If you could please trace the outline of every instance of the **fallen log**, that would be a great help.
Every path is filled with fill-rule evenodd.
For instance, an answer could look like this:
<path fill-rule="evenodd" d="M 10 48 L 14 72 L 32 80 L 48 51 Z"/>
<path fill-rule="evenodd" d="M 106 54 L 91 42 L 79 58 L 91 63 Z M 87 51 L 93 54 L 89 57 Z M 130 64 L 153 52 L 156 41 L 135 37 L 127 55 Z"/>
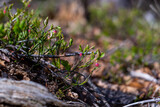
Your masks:
<path fill-rule="evenodd" d="M 79 102 L 75 102 L 69 101 L 71 102 L 65 102 L 60 100 L 54 95 L 48 92 L 47 88 L 37 83 L 30 81 L 24 81 L 26 80 L 19 81 L 8 79 L 4 79 L 0 78 L 0 107 L 2 106 L 5 107 L 11 107 L 15 106 L 22 107 L 48 107 L 52 106 L 65 107 L 67 106 L 72 107 L 82 107 L 87 106 Z"/>

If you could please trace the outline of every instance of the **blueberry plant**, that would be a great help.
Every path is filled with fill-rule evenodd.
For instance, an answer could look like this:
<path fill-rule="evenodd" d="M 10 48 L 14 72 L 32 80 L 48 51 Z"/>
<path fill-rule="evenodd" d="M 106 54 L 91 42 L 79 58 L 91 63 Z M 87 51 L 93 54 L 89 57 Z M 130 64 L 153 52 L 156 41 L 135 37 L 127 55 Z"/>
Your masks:
<path fill-rule="evenodd" d="M 23 0 L 22 2 L 24 6 L 20 9 L 17 9 L 17 10 L 14 14 L 11 12 L 13 4 L 8 6 L 4 4 L 5 7 L 0 10 L 0 18 L 5 19 L 5 23 L 1 23 L 0 26 L 0 48 L 3 49 L 9 49 L 9 51 L 13 54 L 14 54 L 16 60 L 18 60 L 21 58 L 28 58 L 32 60 L 36 60 L 37 63 L 41 63 L 43 61 L 45 62 L 55 69 L 60 72 L 64 71 L 68 73 L 64 77 L 64 79 L 69 80 L 68 78 L 72 79 L 71 85 L 73 86 L 82 85 L 87 82 L 88 79 L 90 75 L 83 80 L 85 81 L 79 82 L 78 82 L 81 74 L 76 72 L 83 68 L 89 67 L 90 65 L 95 63 L 95 69 L 94 67 L 91 73 L 99 67 L 99 65 L 97 61 L 104 56 L 104 53 L 103 53 L 98 50 L 94 52 L 89 51 L 95 47 L 90 47 L 87 45 L 84 49 L 80 44 L 79 48 L 79 52 L 77 52 L 67 53 L 67 50 L 72 46 L 73 40 L 71 39 L 67 42 L 64 38 L 61 27 L 57 26 L 56 27 L 52 25 L 48 29 L 48 16 L 43 22 L 43 19 L 38 16 L 34 11 L 30 9 L 30 6 L 31 0 Z M 68 61 L 63 59 L 65 57 L 79 57 L 75 64 L 71 65 Z M 89 60 L 85 60 L 84 61 L 85 57 L 90 57 Z"/>

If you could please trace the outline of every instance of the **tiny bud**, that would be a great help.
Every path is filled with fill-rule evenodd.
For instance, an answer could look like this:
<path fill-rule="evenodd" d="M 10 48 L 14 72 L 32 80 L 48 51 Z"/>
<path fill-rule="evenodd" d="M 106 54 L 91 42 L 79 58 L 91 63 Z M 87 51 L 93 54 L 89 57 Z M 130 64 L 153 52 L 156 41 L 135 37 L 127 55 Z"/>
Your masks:
<path fill-rule="evenodd" d="M 54 31 L 52 32 L 56 34 L 58 32 L 56 30 L 52 30 Z"/>
<path fill-rule="evenodd" d="M 28 3 L 28 7 L 31 7 L 30 3 L 29 5 Z"/>
<path fill-rule="evenodd" d="M 96 63 L 95 66 L 98 67 L 99 67 L 99 63 Z"/>
<path fill-rule="evenodd" d="M 3 11 L 4 15 L 6 12 L 5 8 Z"/>
<path fill-rule="evenodd" d="M 79 52 L 79 56 L 82 56 L 84 54 L 80 53 Z"/>
<path fill-rule="evenodd" d="M 29 34 L 31 31 L 29 28 L 28 30 Z"/>
<path fill-rule="evenodd" d="M 47 38 L 49 41 L 51 38 L 51 36 L 48 35 Z"/>

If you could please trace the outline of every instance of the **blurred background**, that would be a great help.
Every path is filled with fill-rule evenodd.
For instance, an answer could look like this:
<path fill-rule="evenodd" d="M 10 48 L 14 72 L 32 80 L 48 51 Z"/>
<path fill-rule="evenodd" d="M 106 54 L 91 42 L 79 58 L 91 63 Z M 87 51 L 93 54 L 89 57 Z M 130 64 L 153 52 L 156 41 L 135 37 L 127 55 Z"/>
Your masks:
<path fill-rule="evenodd" d="M 126 104 L 135 100 L 144 99 L 159 96 L 159 88 L 156 94 L 152 92 L 158 87 L 157 83 L 151 83 L 155 80 L 159 81 L 160 75 L 160 58 L 159 54 L 160 50 L 160 32 L 159 27 L 160 19 L 159 21 L 160 13 L 160 4 L 158 0 L 32 0 L 30 9 L 36 9 L 38 14 L 43 18 L 49 16 L 49 25 L 53 24 L 55 26 L 61 26 L 63 30 L 64 35 L 69 38 L 72 37 L 74 41 L 74 45 L 70 51 L 78 51 L 78 45 L 80 44 L 84 47 L 87 43 L 91 46 L 94 45 L 106 54 L 104 58 L 99 62 L 101 67 L 98 72 L 94 72 L 92 76 L 93 82 L 98 86 L 104 89 L 109 87 L 112 90 L 119 90 L 124 93 L 128 93 L 133 95 L 127 98 L 125 94 L 126 102 L 117 100 L 114 98 L 115 102 Z M 3 3 L 4 1 L 8 4 L 14 3 L 14 7 L 13 12 L 16 12 L 16 8 L 22 7 L 20 0 L 0 0 L 0 7 L 3 7 Z M 136 75 L 137 71 L 139 73 L 146 74 L 150 76 L 150 78 L 140 77 Z M 106 97 L 116 97 L 117 96 L 109 96 L 109 92 Z M 90 70 L 89 67 L 86 72 Z M 121 98 L 124 96 L 122 94 Z"/>

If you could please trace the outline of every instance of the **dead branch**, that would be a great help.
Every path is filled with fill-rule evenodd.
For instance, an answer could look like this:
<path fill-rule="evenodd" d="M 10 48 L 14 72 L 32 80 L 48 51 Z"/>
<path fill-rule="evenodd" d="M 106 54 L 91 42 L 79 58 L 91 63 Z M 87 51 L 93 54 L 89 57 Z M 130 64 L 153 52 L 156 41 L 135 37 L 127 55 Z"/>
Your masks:
<path fill-rule="evenodd" d="M 123 106 L 126 107 L 132 107 L 130 106 L 140 105 L 148 103 L 155 103 L 160 102 L 160 98 L 157 98 L 153 99 L 145 100 L 133 103 Z"/>
<path fill-rule="evenodd" d="M 153 82 L 158 83 L 158 80 L 152 76 L 146 73 L 140 72 L 130 71 L 131 76 L 135 77 L 142 78 L 145 80 Z"/>

